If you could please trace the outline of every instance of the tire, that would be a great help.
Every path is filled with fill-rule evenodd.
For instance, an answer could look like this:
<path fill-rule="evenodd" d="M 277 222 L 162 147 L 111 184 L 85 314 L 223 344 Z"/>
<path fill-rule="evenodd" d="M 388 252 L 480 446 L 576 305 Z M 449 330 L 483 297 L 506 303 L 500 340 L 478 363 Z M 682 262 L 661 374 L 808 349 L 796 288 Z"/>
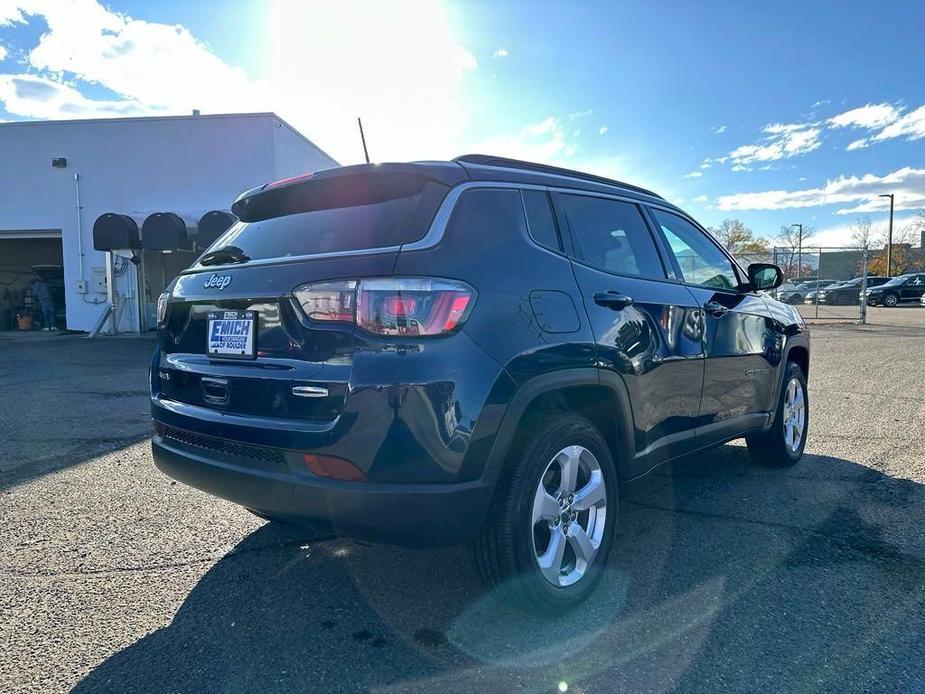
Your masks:
<path fill-rule="evenodd" d="M 799 462 L 805 448 L 809 422 L 809 403 L 805 377 L 799 365 L 793 362 L 787 362 L 786 369 L 773 425 L 769 431 L 748 435 L 746 439 L 748 450 L 753 460 L 762 465 L 772 467 L 789 467 Z M 785 419 L 791 411 L 797 416 L 793 409 L 790 388 L 793 383 L 794 389 L 793 394 L 799 393 L 802 405 L 802 419 L 792 427 L 789 439 Z"/>
<path fill-rule="evenodd" d="M 788 303 L 792 305 L 794 305 L 801 304 L 803 301 L 803 297 L 799 295 L 795 295 L 790 297 L 787 302 Z"/>
<path fill-rule="evenodd" d="M 543 415 L 533 420 L 516 440 L 487 518 L 473 546 L 475 562 L 484 583 L 503 601 L 525 611 L 542 615 L 558 614 L 577 606 L 591 594 L 602 576 L 618 518 L 618 485 L 616 469 L 606 442 L 591 422 L 575 414 L 559 413 Z M 564 469 L 578 469 L 575 484 L 562 479 Z M 592 488 L 596 491 L 579 506 L 578 500 L 583 492 L 587 496 Z M 568 493 L 560 504 L 555 498 L 563 489 Z M 590 557 L 582 569 L 579 552 Z M 540 568 L 540 561 L 546 563 L 545 571 Z"/>
<path fill-rule="evenodd" d="M 886 293 L 883 298 L 883 305 L 887 307 L 895 307 L 899 303 L 898 296 L 893 293 Z"/>

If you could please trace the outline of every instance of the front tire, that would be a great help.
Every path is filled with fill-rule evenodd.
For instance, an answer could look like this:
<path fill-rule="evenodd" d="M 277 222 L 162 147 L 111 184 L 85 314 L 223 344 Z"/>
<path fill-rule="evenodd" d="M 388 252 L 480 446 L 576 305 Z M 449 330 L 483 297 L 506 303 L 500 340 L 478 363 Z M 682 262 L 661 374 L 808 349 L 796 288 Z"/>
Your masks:
<path fill-rule="evenodd" d="M 606 442 L 591 422 L 575 414 L 550 414 L 535 419 L 517 441 L 525 445 L 508 460 L 509 468 L 500 483 L 488 517 L 474 545 L 475 561 L 484 582 L 501 599 L 524 611 L 546 615 L 558 614 L 576 606 L 588 597 L 601 578 L 618 518 L 618 487 L 616 469 Z"/>
<path fill-rule="evenodd" d="M 774 421 L 770 430 L 746 436 L 747 446 L 752 459 L 759 464 L 772 467 L 789 467 L 797 463 L 802 456 L 805 447 L 809 420 L 809 405 L 806 378 L 799 365 L 788 361 Z"/>
<path fill-rule="evenodd" d="M 898 296 L 892 293 L 884 294 L 883 302 L 884 306 L 889 307 L 893 307 L 897 306 L 898 302 Z"/>

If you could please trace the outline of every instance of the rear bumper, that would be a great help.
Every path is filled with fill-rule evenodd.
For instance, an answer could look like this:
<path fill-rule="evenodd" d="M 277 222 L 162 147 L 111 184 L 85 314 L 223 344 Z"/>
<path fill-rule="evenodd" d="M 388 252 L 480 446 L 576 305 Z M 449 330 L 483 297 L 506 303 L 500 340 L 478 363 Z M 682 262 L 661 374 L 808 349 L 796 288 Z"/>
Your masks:
<path fill-rule="evenodd" d="M 457 484 L 395 484 L 335 481 L 313 476 L 307 473 L 297 475 L 285 468 L 268 470 L 226 460 L 205 450 L 192 450 L 172 440 L 157 435 L 152 438 L 152 452 L 156 466 L 170 477 L 209 493 L 270 516 L 277 516 L 332 531 L 336 534 L 379 542 L 415 547 L 447 545 L 469 541 L 475 537 L 488 510 L 499 469 L 488 470 L 481 479 Z"/>

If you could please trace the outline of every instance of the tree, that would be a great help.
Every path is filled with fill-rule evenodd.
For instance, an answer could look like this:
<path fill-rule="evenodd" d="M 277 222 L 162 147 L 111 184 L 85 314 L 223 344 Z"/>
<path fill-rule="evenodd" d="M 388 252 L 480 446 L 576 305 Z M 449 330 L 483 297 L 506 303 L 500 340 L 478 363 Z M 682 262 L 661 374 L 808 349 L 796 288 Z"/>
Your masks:
<path fill-rule="evenodd" d="M 878 233 L 874 231 L 870 216 L 858 217 L 851 227 L 851 234 L 852 240 L 856 246 L 861 247 L 867 246 L 868 248 L 879 245 L 882 242 Z"/>
<path fill-rule="evenodd" d="M 712 227 L 708 229 L 715 239 L 735 256 L 761 254 L 766 256 L 769 252 L 769 245 L 766 239 L 755 237 L 754 232 L 739 219 L 726 219 L 717 227 Z"/>
<path fill-rule="evenodd" d="M 794 226 L 785 225 L 780 228 L 778 236 L 774 239 L 777 262 L 787 278 L 801 277 L 812 272 L 814 268 L 799 256 L 802 248 L 803 256 L 813 255 L 807 252 L 808 243 L 816 234 L 815 228 L 811 226 L 803 226 L 801 236 L 799 228 Z M 802 259 L 802 267 L 799 267 Z"/>
<path fill-rule="evenodd" d="M 925 218 L 920 213 L 913 222 L 899 229 L 894 230 L 893 236 L 891 266 L 890 271 L 893 276 L 897 276 L 909 271 L 921 268 L 923 264 L 921 248 L 918 252 L 912 247 L 919 243 L 921 230 L 925 224 Z M 868 273 L 875 275 L 884 276 L 888 275 L 886 243 L 883 248 L 872 254 L 868 264 Z"/>

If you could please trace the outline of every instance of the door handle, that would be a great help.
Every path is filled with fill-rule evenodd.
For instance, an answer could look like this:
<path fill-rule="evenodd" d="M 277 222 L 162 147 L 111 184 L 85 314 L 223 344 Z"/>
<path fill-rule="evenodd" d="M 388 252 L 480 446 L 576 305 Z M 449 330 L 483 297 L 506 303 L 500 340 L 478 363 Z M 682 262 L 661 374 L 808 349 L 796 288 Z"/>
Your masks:
<path fill-rule="evenodd" d="M 703 307 L 706 312 L 712 316 L 719 318 L 725 315 L 729 310 L 728 308 L 719 303 L 714 301 L 706 302 Z"/>
<path fill-rule="evenodd" d="M 604 292 L 598 292 L 594 294 L 593 299 L 597 305 L 615 310 L 620 310 L 633 304 L 633 298 L 612 290 Z"/>

